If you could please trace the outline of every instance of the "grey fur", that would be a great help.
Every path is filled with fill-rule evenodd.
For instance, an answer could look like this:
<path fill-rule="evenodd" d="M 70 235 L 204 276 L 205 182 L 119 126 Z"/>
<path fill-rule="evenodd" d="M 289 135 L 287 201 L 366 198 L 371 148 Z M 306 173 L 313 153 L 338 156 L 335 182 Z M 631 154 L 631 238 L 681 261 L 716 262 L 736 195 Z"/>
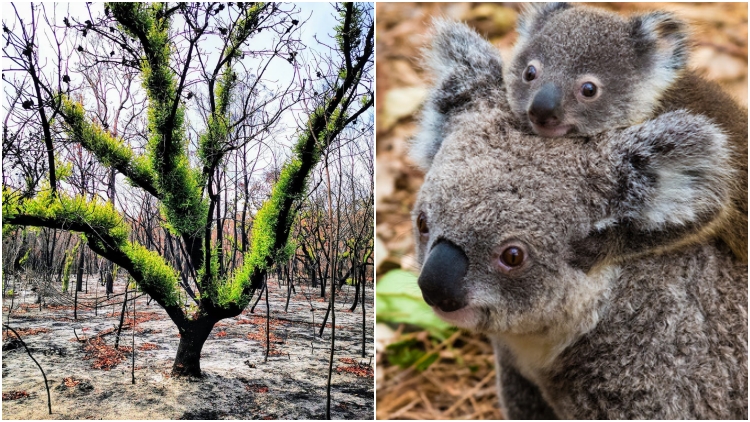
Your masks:
<path fill-rule="evenodd" d="M 506 72 L 510 106 L 513 112 L 531 130 L 527 112 L 532 99 L 541 86 L 551 81 L 563 91 L 561 123 L 574 126 L 566 136 L 585 136 L 597 134 L 614 127 L 625 127 L 642 122 L 652 115 L 664 93 L 680 76 L 686 67 L 688 54 L 688 39 L 687 26 L 669 12 L 656 12 L 627 19 L 600 9 L 554 3 L 549 5 L 537 4 L 529 7 L 519 20 L 519 37 Z M 583 101 L 575 95 L 581 83 L 594 80 L 597 84 L 601 95 L 594 101 Z M 523 80 L 522 73 L 532 61 L 536 61 L 541 75 L 529 82 Z"/>
<path fill-rule="evenodd" d="M 747 125 L 747 110 L 735 102 L 716 85 L 686 69 L 690 47 L 688 26 L 672 13 L 657 11 L 626 18 L 600 9 L 556 3 L 531 5 L 518 21 L 519 38 L 506 71 L 506 81 L 510 106 L 520 125 L 527 131 L 550 137 L 566 136 L 570 137 L 593 136 L 611 129 L 632 126 L 666 112 L 682 109 L 709 117 L 729 136 L 731 165 L 736 171 L 731 194 L 733 206 L 725 211 L 723 222 L 705 227 L 704 237 L 718 236 L 733 249 L 735 256 L 743 262 L 747 263 Z M 532 118 L 534 100 L 552 87 L 561 93 L 553 113 L 547 112 L 543 116 L 553 116 L 551 120 Z M 581 95 L 582 83 L 593 82 L 597 87 L 597 96 L 590 98 Z M 530 64 L 538 71 L 533 80 L 525 80 L 523 74 Z M 651 229 L 660 230 L 657 223 Z"/>
<path fill-rule="evenodd" d="M 508 418 L 560 418 L 747 419 L 747 267 L 737 262 L 724 244 L 695 234 L 720 220 L 729 206 L 733 170 L 728 158 L 732 154 L 723 131 L 706 117 L 676 110 L 628 128 L 607 131 L 589 138 L 545 139 L 517 129 L 502 78 L 498 78 L 495 65 L 502 62 L 491 45 L 459 23 L 438 22 L 430 55 L 437 82 L 424 111 L 430 115 L 412 147 L 421 154 L 426 176 L 412 214 L 424 218 L 430 231 L 420 234 L 415 224 L 418 258 L 423 264 L 435 244 L 448 241 L 463 251 L 470 261 L 465 277 L 444 282 L 462 283 L 465 307 L 450 313 L 434 308 L 443 319 L 465 329 L 485 333 L 493 343 L 498 359 L 498 379 L 501 406 Z M 501 255 L 510 246 L 523 248 L 527 260 L 510 270 L 500 264 Z M 461 86 L 484 94 L 466 97 L 444 86 L 452 78 L 462 81 Z M 439 107 L 455 92 L 461 97 L 457 107 Z"/>

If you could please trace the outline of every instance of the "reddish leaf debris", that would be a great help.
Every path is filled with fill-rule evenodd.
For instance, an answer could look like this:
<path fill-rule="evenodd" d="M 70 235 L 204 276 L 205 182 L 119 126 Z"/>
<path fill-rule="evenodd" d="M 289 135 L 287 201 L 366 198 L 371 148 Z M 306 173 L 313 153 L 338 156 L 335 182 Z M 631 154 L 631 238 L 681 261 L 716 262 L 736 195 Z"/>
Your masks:
<path fill-rule="evenodd" d="M 101 337 L 95 337 L 88 342 L 84 348 L 86 354 L 83 359 L 88 360 L 92 359 L 94 360 L 91 366 L 94 369 L 110 370 L 125 359 L 127 354 L 132 353 L 132 348 L 123 346 L 118 347 L 117 351 L 111 346 L 107 345 Z"/>
<path fill-rule="evenodd" d="M 373 377 L 374 373 L 372 366 L 365 364 L 355 363 L 354 365 L 344 366 L 338 366 L 336 369 L 337 372 L 343 372 L 350 373 L 358 377 Z"/>
<path fill-rule="evenodd" d="M 251 340 L 262 342 L 266 342 L 266 337 L 265 326 L 259 328 L 255 331 L 247 333 L 246 337 Z M 272 344 L 280 340 L 272 330 L 269 337 Z M 273 326 L 272 329 L 273 331 Z"/>
<path fill-rule="evenodd" d="M 227 335 L 226 331 L 223 331 L 223 330 L 216 333 L 215 336 L 221 338 L 226 337 Z"/>
<path fill-rule="evenodd" d="M 151 343 L 145 342 L 138 347 L 138 350 L 145 351 L 158 349 L 159 347 L 158 345 Z"/>
<path fill-rule="evenodd" d="M 63 379 L 63 381 L 64 385 L 69 388 L 75 387 L 77 385 L 82 381 L 73 377 L 67 377 Z"/>
<path fill-rule="evenodd" d="M 11 391 L 7 393 L 2 393 L 2 399 L 3 401 L 10 400 L 16 400 L 24 398 L 29 397 L 29 394 L 25 391 Z"/>
<path fill-rule="evenodd" d="M 237 320 L 237 324 L 245 324 L 260 325 L 265 326 L 266 322 L 266 318 L 265 316 L 249 314 L 250 315 L 244 315 L 247 317 L 244 319 Z M 270 325 L 272 329 L 284 325 L 288 325 L 290 322 L 279 320 L 278 318 L 270 317 Z"/>
<path fill-rule="evenodd" d="M 268 393 L 269 389 L 267 386 L 254 384 L 247 384 L 249 385 L 245 385 L 245 389 L 248 391 L 256 393 Z"/>
<path fill-rule="evenodd" d="M 29 328 L 25 329 L 20 329 L 16 330 L 21 337 L 24 337 L 49 332 L 49 329 L 45 328 Z M 12 332 L 8 330 L 3 331 L 2 338 L 3 342 L 9 338 L 16 338 L 16 335 Z"/>

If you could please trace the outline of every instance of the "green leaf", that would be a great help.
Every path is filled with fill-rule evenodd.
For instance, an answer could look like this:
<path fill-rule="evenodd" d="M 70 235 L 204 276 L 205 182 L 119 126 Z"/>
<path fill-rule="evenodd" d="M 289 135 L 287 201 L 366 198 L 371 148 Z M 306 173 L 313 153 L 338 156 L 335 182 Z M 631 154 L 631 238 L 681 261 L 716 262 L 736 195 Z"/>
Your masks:
<path fill-rule="evenodd" d="M 438 318 L 429 306 L 424 301 L 417 283 L 417 278 L 414 274 L 400 270 L 393 270 L 378 279 L 376 291 L 377 301 L 376 315 L 379 322 L 404 323 L 416 325 L 425 329 L 432 335 L 440 339 L 445 339 L 453 329 L 450 325 Z"/>
<path fill-rule="evenodd" d="M 414 339 L 406 339 L 388 345 L 386 349 L 386 357 L 390 364 L 396 365 L 405 369 L 413 365 L 416 370 L 421 372 L 424 371 L 431 365 L 438 360 L 439 356 L 438 352 L 432 352 L 428 353 L 423 350 L 423 343 Z"/>

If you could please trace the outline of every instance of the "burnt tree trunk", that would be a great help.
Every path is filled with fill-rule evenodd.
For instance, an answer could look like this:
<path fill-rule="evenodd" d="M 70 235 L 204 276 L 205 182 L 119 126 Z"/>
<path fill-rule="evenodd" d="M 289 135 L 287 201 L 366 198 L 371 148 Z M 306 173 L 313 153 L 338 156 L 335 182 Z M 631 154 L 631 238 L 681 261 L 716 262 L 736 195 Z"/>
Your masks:
<path fill-rule="evenodd" d="M 365 305 L 366 301 L 366 264 L 362 264 L 360 268 L 359 275 L 359 283 L 361 286 L 361 298 L 362 320 L 362 352 L 361 356 L 366 358 L 366 309 Z"/>
<path fill-rule="evenodd" d="M 78 266 L 76 276 L 76 291 L 78 292 L 83 291 L 83 276 L 85 264 L 84 257 L 84 253 L 85 249 L 82 244 L 80 248 Z"/>
<path fill-rule="evenodd" d="M 349 310 L 350 312 L 354 312 L 358 304 L 359 298 L 360 288 L 361 282 L 357 277 L 357 272 L 353 270 L 352 275 L 353 283 L 355 287 L 355 294 L 352 305 Z"/>
<path fill-rule="evenodd" d="M 263 280 L 263 284 L 260 288 L 260 292 L 258 297 L 253 305 L 250 310 L 250 313 L 254 313 L 254 310 L 257 305 L 261 299 L 263 295 L 264 289 L 268 288 L 267 287 L 267 277 L 265 274 Z"/>
<path fill-rule="evenodd" d="M 201 377 L 200 356 L 202 349 L 217 320 L 210 318 L 201 318 L 199 319 L 185 322 L 182 326 L 178 326 L 180 334 L 180 340 L 172 370 L 172 376 L 181 377 L 179 376 Z"/>
<path fill-rule="evenodd" d="M 107 297 L 114 292 L 114 264 L 108 261 L 104 264 L 105 266 L 105 281 L 106 291 Z"/>
<path fill-rule="evenodd" d="M 291 295 L 293 290 L 292 279 L 291 275 L 292 271 L 290 268 L 292 266 L 287 264 L 285 274 L 286 272 L 287 294 L 287 295 L 285 307 L 285 312 L 288 312 L 288 308 L 290 300 Z"/>
<path fill-rule="evenodd" d="M 121 309 L 121 313 L 115 341 L 114 349 L 117 350 L 119 345 L 120 338 L 122 327 L 124 323 L 124 318 L 127 305 L 128 287 L 128 283 L 126 283 L 123 302 L 123 305 Z M 135 325 L 132 326 L 133 330 L 135 330 Z"/>
<path fill-rule="evenodd" d="M 308 267 L 312 270 L 310 271 L 311 277 L 311 282 L 312 288 L 317 288 L 318 284 L 317 279 L 317 274 L 315 268 L 311 266 L 312 267 Z"/>

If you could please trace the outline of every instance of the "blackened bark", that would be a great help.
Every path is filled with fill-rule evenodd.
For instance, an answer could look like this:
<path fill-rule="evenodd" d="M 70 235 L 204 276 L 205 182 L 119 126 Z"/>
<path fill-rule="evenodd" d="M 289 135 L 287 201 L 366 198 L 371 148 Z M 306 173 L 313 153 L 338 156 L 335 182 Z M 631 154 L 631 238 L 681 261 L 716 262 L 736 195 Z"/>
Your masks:
<path fill-rule="evenodd" d="M 318 285 L 317 278 L 317 274 L 315 269 L 314 266 L 313 267 L 312 264 L 308 267 L 310 269 L 311 277 L 311 283 L 313 288 L 316 288 Z"/>
<path fill-rule="evenodd" d="M 107 297 L 114 292 L 114 263 L 106 259 L 105 264 L 105 288 Z M 111 169 L 109 175 L 108 185 L 107 189 L 108 201 L 114 207 L 115 203 L 116 189 L 116 175 L 117 173 L 115 169 Z"/>
<path fill-rule="evenodd" d="M 319 330 L 319 337 L 322 337 L 328 318 L 331 312 L 331 304 L 329 300 L 329 305 L 328 305 L 326 313 L 321 324 L 321 326 Z"/>
<path fill-rule="evenodd" d="M 264 289 L 268 288 L 267 287 L 265 279 L 263 283 L 263 284 L 260 288 L 260 292 L 258 297 L 253 305 L 250 310 L 250 313 L 254 313 L 254 310 L 257 305 L 261 299 L 263 295 Z"/>
<path fill-rule="evenodd" d="M 365 305 L 366 279 L 364 273 L 361 273 L 362 277 L 360 278 L 359 283 L 361 286 L 362 295 L 361 293 L 362 323 L 362 353 L 361 355 L 363 358 L 366 357 L 366 347 L 365 349 L 366 341 L 366 312 Z"/>
<path fill-rule="evenodd" d="M 182 326 L 178 326 L 180 334 L 180 340 L 171 375 L 177 377 L 187 376 L 192 377 L 201 377 L 200 356 L 203 346 L 214 326 L 218 320 L 206 317 L 191 321 L 185 321 Z"/>
<path fill-rule="evenodd" d="M 288 264 L 285 268 L 287 287 L 287 295 L 285 307 L 285 312 L 288 312 L 288 308 L 292 291 L 293 287 L 292 286 L 291 276 L 290 275 L 292 271 L 290 269 Z"/>
<path fill-rule="evenodd" d="M 355 286 L 355 294 L 354 299 L 352 305 L 349 310 L 350 312 L 354 312 L 358 304 L 360 287 L 361 282 L 355 279 L 354 278 L 353 283 Z"/>
<path fill-rule="evenodd" d="M 127 304 L 128 289 L 128 285 L 126 284 L 123 302 L 121 310 L 121 314 L 116 336 L 114 348 L 117 350 L 119 345 L 120 338 L 122 327 L 124 323 L 124 317 Z M 133 330 L 135 329 L 135 325 L 133 325 Z"/>
<path fill-rule="evenodd" d="M 266 316 L 266 349 L 265 354 L 264 363 L 268 361 L 268 359 L 270 352 L 270 309 L 268 293 L 268 284 L 266 281 L 265 292 Z"/>
<path fill-rule="evenodd" d="M 79 258 L 77 271 L 76 278 L 76 291 L 78 292 L 83 291 L 83 281 L 84 263 L 85 265 L 84 256 L 84 252 L 85 248 L 82 246 L 79 251 Z"/>
<path fill-rule="evenodd" d="M 114 292 L 114 266 L 115 265 L 108 261 L 106 270 L 105 277 L 106 293 L 107 297 Z"/>

